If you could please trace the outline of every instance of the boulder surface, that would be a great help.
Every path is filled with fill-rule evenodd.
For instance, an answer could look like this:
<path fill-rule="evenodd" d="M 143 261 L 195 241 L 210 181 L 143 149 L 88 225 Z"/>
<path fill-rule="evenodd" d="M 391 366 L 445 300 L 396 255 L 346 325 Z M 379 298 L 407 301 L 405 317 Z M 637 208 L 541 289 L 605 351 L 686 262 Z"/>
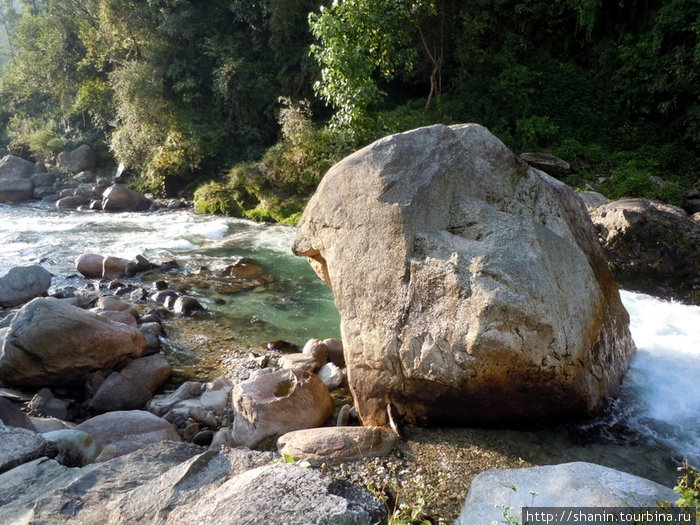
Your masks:
<path fill-rule="evenodd" d="M 37 298 L 26 304 L 14 317 L 4 336 L 0 358 L 0 379 L 8 384 L 20 386 L 53 386 L 82 381 L 88 373 L 98 369 L 111 369 L 129 358 L 140 357 L 145 349 L 145 338 L 139 330 L 118 322 L 113 322 L 103 318 L 99 314 L 87 311 L 55 298 Z"/>
<path fill-rule="evenodd" d="M 15 267 L 9 270 L 6 275 L 0 278 L 0 307 L 10 307 L 19 305 L 24 303 L 47 292 L 51 285 L 52 275 L 42 267 L 38 265 L 33 265 L 22 267 Z"/>
<path fill-rule="evenodd" d="M 533 417 L 593 415 L 618 388 L 635 348 L 629 332 L 629 320 L 582 200 L 568 186 L 524 163 L 481 125 L 469 124 L 449 127 L 438 125 L 386 137 L 347 157 L 328 171 L 301 218 L 293 246 L 294 254 L 308 257 L 316 272 L 331 286 L 339 313 L 350 386 L 363 424 L 380 426 L 387 422 L 387 407 L 391 404 L 411 422 L 500 422 Z"/>

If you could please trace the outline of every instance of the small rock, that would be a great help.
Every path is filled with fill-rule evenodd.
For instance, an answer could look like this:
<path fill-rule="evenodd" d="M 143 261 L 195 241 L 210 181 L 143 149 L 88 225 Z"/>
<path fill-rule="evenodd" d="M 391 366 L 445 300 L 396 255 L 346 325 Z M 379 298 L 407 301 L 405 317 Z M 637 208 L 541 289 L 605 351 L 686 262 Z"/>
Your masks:
<path fill-rule="evenodd" d="M 323 342 L 328 349 L 328 360 L 336 365 L 341 368 L 345 366 L 345 360 L 343 352 L 343 344 L 341 340 L 336 338 L 331 338 L 323 340 Z"/>
<path fill-rule="evenodd" d="M 145 387 L 149 392 L 154 393 L 160 389 L 170 378 L 172 374 L 172 367 L 164 357 L 160 355 L 153 355 L 135 359 L 128 364 L 121 370 L 121 374 Z"/>
<path fill-rule="evenodd" d="M 324 364 L 318 371 L 317 374 L 330 391 L 337 388 L 343 383 L 345 377 L 342 370 L 338 366 L 331 362 Z"/>
<path fill-rule="evenodd" d="M 59 451 L 55 459 L 62 464 L 69 467 L 81 467 L 88 464 L 93 463 L 101 452 L 101 448 L 88 432 L 72 429 L 64 429 L 48 432 L 42 434 L 43 438 L 53 443 Z"/>
<path fill-rule="evenodd" d="M 177 314 L 182 315 L 191 315 L 199 311 L 203 311 L 204 307 L 195 299 L 191 297 L 186 296 L 178 297 L 174 304 L 173 309 Z"/>
<path fill-rule="evenodd" d="M 189 417 L 196 422 L 201 424 L 213 430 L 217 430 L 220 426 L 218 421 L 215 415 L 210 411 L 203 408 L 197 407 L 189 409 Z"/>
<path fill-rule="evenodd" d="M 100 387 L 90 401 L 89 406 L 98 413 L 110 412 L 124 410 L 133 410 L 142 408 L 151 399 L 152 395 L 150 391 L 140 382 L 134 381 L 126 376 L 118 372 L 112 372 Z"/>
<path fill-rule="evenodd" d="M 213 433 L 211 429 L 206 429 L 197 433 L 192 440 L 193 443 L 200 446 L 208 447 L 212 443 L 213 437 Z"/>

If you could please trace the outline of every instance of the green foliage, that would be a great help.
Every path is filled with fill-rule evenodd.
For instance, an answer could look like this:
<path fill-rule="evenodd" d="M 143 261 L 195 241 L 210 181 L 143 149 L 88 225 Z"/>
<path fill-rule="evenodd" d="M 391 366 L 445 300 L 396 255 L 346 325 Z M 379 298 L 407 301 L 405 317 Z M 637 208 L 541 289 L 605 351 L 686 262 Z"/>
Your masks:
<path fill-rule="evenodd" d="M 677 484 L 674 488 L 674 492 L 680 494 L 680 498 L 676 501 L 676 505 L 682 508 L 696 508 L 700 507 L 700 474 L 696 468 L 690 465 L 686 459 L 684 465 L 677 470 L 683 472 L 678 479 Z"/>

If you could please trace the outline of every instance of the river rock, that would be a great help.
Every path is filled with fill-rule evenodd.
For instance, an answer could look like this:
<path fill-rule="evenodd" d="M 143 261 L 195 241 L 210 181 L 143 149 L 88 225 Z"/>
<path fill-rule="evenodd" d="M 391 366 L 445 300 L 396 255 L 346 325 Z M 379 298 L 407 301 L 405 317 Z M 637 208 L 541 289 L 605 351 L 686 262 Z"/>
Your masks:
<path fill-rule="evenodd" d="M 33 195 L 34 187 L 30 179 L 0 179 L 0 202 L 16 203 L 32 199 Z"/>
<path fill-rule="evenodd" d="M 26 430 L 37 431 L 31 420 L 12 402 L 0 396 L 0 422 L 7 426 L 28 429 Z"/>
<path fill-rule="evenodd" d="M 173 307 L 173 311 L 177 314 L 187 316 L 192 315 L 197 312 L 205 310 L 204 308 L 195 298 L 187 296 L 179 296 L 175 301 Z"/>
<path fill-rule="evenodd" d="M 111 369 L 128 358 L 141 357 L 145 347 L 145 340 L 140 331 L 123 324 L 105 320 L 97 314 L 83 310 L 55 298 L 36 298 L 20 309 L 9 327 L 3 341 L 0 357 L 0 380 L 12 385 L 41 386 L 62 385 L 81 381 L 90 372 L 97 369 Z"/>
<path fill-rule="evenodd" d="M 151 201 L 141 194 L 137 192 L 116 184 L 106 189 L 103 194 L 102 207 L 104 211 L 114 212 L 117 211 L 141 211 L 146 210 L 151 206 Z"/>
<path fill-rule="evenodd" d="M 52 274 L 39 265 L 31 265 L 33 266 L 17 267 L 11 268 L 4 276 L 0 278 L 0 307 L 11 307 L 26 303 L 27 301 L 45 294 L 51 285 Z"/>
<path fill-rule="evenodd" d="M 99 314 L 101 318 L 106 319 L 110 321 L 122 323 L 135 328 L 139 326 L 134 316 L 129 313 L 125 311 L 102 310 L 98 308 L 94 308 L 90 310 Z"/>
<path fill-rule="evenodd" d="M 280 367 L 290 370 L 296 371 L 300 373 L 312 373 L 319 369 L 321 365 L 315 357 L 308 354 L 298 353 L 296 354 L 286 354 L 281 356 L 278 361 Z"/>
<path fill-rule="evenodd" d="M 521 522 L 521 506 L 550 507 L 656 507 L 659 501 L 674 502 L 678 497 L 671 489 L 642 478 L 599 465 L 581 462 L 509 470 L 493 469 L 481 473 L 474 478 L 463 509 L 455 525 L 469 525 L 502 522 L 504 509 L 512 508 L 511 515 Z"/>
<path fill-rule="evenodd" d="M 318 370 L 317 375 L 330 391 L 339 387 L 343 382 L 345 378 L 342 370 L 338 366 L 331 362 L 328 362 Z"/>
<path fill-rule="evenodd" d="M 54 173 L 46 172 L 45 167 L 43 172 L 36 172 L 31 175 L 30 179 L 35 187 L 53 187 L 56 181 L 56 177 Z"/>
<path fill-rule="evenodd" d="M 153 355 L 133 360 L 121 370 L 121 374 L 145 387 L 149 392 L 154 393 L 162 387 L 170 378 L 172 374 L 172 367 L 164 357 L 160 355 Z"/>
<path fill-rule="evenodd" d="M 534 417 L 589 416 L 598 413 L 617 390 L 635 349 L 629 330 L 629 320 L 582 200 L 569 187 L 520 160 L 486 129 L 474 123 L 449 127 L 438 125 L 386 137 L 349 156 L 328 171 L 299 221 L 292 252 L 308 257 L 317 274 L 331 286 L 340 316 L 349 383 L 363 424 L 381 426 L 387 423 L 387 406 L 392 403 L 409 422 L 501 422 Z"/>
<path fill-rule="evenodd" d="M 299 374 L 289 370 L 282 369 L 274 371 L 264 372 L 252 379 L 237 384 L 233 389 L 232 398 L 234 413 L 234 422 L 232 432 L 234 440 L 237 444 L 252 448 L 267 437 L 284 434 L 293 430 L 320 426 L 330 415 L 332 408 L 332 399 L 328 390 L 318 377 L 312 374 Z"/>
<path fill-rule="evenodd" d="M 328 350 L 328 361 L 332 362 L 341 368 L 345 366 L 345 359 L 343 353 L 343 345 L 341 340 L 336 338 L 330 338 L 322 340 L 326 346 Z"/>
<path fill-rule="evenodd" d="M 107 256 L 103 258 L 102 278 L 107 279 L 116 279 L 126 275 L 126 268 L 130 261 L 126 259 L 112 256 Z"/>
<path fill-rule="evenodd" d="M 55 459 L 65 466 L 72 467 L 81 467 L 94 462 L 101 451 L 101 447 L 96 442 L 91 435 L 83 431 L 72 429 L 62 429 L 44 433 L 43 432 L 42 437 L 56 446 L 58 452 Z"/>
<path fill-rule="evenodd" d="M 589 209 L 594 209 L 604 205 L 608 204 L 609 200 L 604 195 L 597 192 L 591 191 L 582 191 L 578 193 L 579 195 Z"/>
<path fill-rule="evenodd" d="M 47 417 L 56 418 L 64 421 L 68 420 L 71 414 L 71 410 L 74 400 L 56 397 L 50 389 L 46 388 L 41 388 L 32 398 L 29 403 L 29 410 L 34 415 L 39 415 Z"/>
<path fill-rule="evenodd" d="M 199 399 L 205 388 L 205 384 L 194 381 L 188 381 L 180 385 L 173 393 L 155 396 L 148 404 L 147 409 L 152 413 L 158 416 L 163 416 L 175 407 L 182 404 L 183 401 L 187 401 L 195 398 Z M 192 406 L 203 406 L 198 402 L 192 403 L 182 405 L 184 409 L 188 411 Z"/>
<path fill-rule="evenodd" d="M 29 179 L 34 172 L 34 164 L 29 161 L 13 155 L 7 155 L 0 160 L 0 180 L 15 179 Z"/>
<path fill-rule="evenodd" d="M 238 525 L 256 525 L 262 523 L 283 523 L 287 525 L 304 525 L 314 523 L 368 525 L 382 522 L 387 517 L 383 504 L 363 488 L 325 476 L 316 470 L 301 467 L 291 464 L 274 464 L 259 467 L 237 475 L 196 501 L 177 508 L 168 517 L 166 524 L 171 525 L 182 525 L 194 523 L 207 523 L 211 525 L 222 525 L 234 522 Z"/>
<path fill-rule="evenodd" d="M 162 325 L 158 322 L 145 322 L 138 325 L 145 338 L 146 342 L 146 349 L 149 351 L 159 350 L 160 346 L 160 337 L 162 333 Z"/>
<path fill-rule="evenodd" d="M 89 405 L 91 409 L 98 413 L 139 409 L 144 407 L 151 398 L 152 394 L 150 390 L 139 381 L 135 381 L 124 375 L 118 372 L 112 372 L 99 387 L 92 398 L 90 400 Z"/>
<path fill-rule="evenodd" d="M 298 461 L 304 460 L 313 465 L 319 465 L 323 463 L 336 463 L 377 456 L 386 456 L 394 449 L 398 441 L 398 437 L 390 428 L 382 427 L 336 426 L 292 431 L 278 438 L 278 449 L 280 454 L 289 456 Z"/>
<path fill-rule="evenodd" d="M 71 195 L 62 197 L 56 200 L 56 209 L 76 209 L 81 206 L 85 205 L 89 203 L 89 199 L 83 196 L 79 195 Z"/>
<path fill-rule="evenodd" d="M 7 426 L 0 424 L 0 474 L 22 464 L 44 456 L 50 457 L 54 457 L 57 453 L 56 447 L 50 442 L 46 440 L 35 432 L 26 429 Z"/>
<path fill-rule="evenodd" d="M 551 154 L 538 152 L 530 152 L 526 153 L 521 153 L 519 157 L 531 166 L 552 176 L 558 178 L 564 177 L 572 172 L 570 164 L 562 159 Z"/>
<path fill-rule="evenodd" d="M 104 258 L 103 256 L 98 254 L 89 253 L 87 254 L 83 254 L 78 257 L 75 262 L 77 271 L 87 278 L 100 278 L 102 275 L 102 270 Z"/>
<path fill-rule="evenodd" d="M 164 441 L 182 441 L 176 429 L 171 423 L 149 412 L 140 410 L 127 410 L 110 412 L 93 417 L 80 424 L 74 428 L 89 433 L 103 449 L 97 461 L 103 461 L 129 453 L 153 443 L 158 443 Z"/>
<path fill-rule="evenodd" d="M 619 282 L 629 288 L 668 297 L 673 296 L 694 304 L 700 304 L 700 223 L 692 219 L 683 209 L 670 205 L 644 199 L 626 198 L 599 207 L 592 211 L 591 216 L 599 234 L 600 241 Z"/>
<path fill-rule="evenodd" d="M 83 144 L 74 150 L 69 152 L 60 152 L 57 159 L 57 167 L 62 170 L 77 174 L 83 171 L 93 169 L 95 166 L 95 156 L 90 146 Z"/>

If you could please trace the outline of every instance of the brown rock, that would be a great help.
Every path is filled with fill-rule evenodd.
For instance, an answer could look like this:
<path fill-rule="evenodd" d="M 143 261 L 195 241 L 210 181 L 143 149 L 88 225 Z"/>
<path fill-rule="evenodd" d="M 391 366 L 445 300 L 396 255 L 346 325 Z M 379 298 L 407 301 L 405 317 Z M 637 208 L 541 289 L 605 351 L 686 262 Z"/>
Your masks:
<path fill-rule="evenodd" d="M 100 278 L 102 274 L 104 259 L 103 255 L 94 254 L 93 253 L 80 255 L 76 260 L 76 268 L 82 275 L 88 278 Z"/>
<path fill-rule="evenodd" d="M 393 450 L 398 441 L 398 436 L 390 429 L 383 427 L 336 426 L 298 430 L 285 434 L 278 439 L 278 449 L 280 454 L 290 456 L 296 460 L 305 460 L 314 465 L 325 463 L 336 463 L 378 456 L 386 456 Z"/>

